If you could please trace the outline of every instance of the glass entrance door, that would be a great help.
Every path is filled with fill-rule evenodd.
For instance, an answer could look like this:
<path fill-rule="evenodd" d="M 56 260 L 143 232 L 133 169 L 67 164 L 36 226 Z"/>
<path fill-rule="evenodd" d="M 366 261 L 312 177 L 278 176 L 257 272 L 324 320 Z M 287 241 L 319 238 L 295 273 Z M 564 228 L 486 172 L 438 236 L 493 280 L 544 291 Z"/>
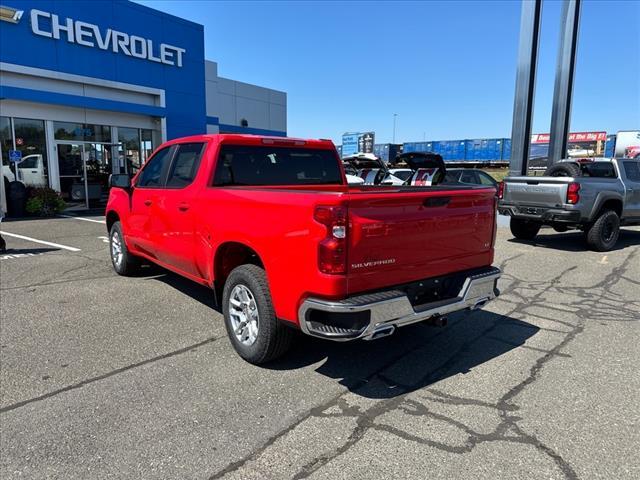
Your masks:
<path fill-rule="evenodd" d="M 61 194 L 70 207 L 82 208 L 99 207 L 105 204 L 108 198 L 108 180 L 113 168 L 112 153 L 112 146 L 108 144 L 94 143 L 58 143 L 57 147 Z"/>
<path fill-rule="evenodd" d="M 108 199 L 108 195 L 109 185 L 108 186 L 109 177 L 113 172 L 113 167 L 112 146 L 107 144 L 93 143 L 84 144 L 86 171 L 87 188 L 89 193 L 88 199 L 93 205 L 98 206 L 104 205 Z"/>
<path fill-rule="evenodd" d="M 86 170 L 84 148 L 83 144 L 67 144 L 57 143 L 57 151 L 61 196 L 67 202 L 69 207 L 89 207 L 88 201 L 86 177 Z"/>

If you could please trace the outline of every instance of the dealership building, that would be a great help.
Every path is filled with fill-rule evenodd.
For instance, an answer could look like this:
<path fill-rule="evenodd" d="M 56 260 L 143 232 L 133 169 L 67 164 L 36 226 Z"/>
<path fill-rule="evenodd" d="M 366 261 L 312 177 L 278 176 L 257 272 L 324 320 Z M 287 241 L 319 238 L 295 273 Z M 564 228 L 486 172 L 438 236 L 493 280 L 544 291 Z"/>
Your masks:
<path fill-rule="evenodd" d="M 28 185 L 47 185 L 61 192 L 67 202 L 83 207 L 104 201 L 109 173 L 134 173 L 161 142 L 181 136 L 204 133 L 244 133 L 286 136 L 286 93 L 218 76 L 218 64 L 204 58 L 204 26 L 128 1 L 0 0 L 0 143 L 3 175 L 8 181 L 19 180 Z"/>

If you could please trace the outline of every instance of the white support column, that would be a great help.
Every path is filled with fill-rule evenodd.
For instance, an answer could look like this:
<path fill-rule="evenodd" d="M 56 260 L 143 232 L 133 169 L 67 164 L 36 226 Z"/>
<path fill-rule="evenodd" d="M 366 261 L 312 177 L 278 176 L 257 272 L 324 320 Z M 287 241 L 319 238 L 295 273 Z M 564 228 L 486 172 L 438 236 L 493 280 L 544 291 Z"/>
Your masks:
<path fill-rule="evenodd" d="M 45 120 L 45 134 L 48 168 L 49 183 L 50 187 L 59 192 L 60 190 L 59 165 L 58 162 L 58 154 L 54 134 L 53 121 L 49 120 Z"/>

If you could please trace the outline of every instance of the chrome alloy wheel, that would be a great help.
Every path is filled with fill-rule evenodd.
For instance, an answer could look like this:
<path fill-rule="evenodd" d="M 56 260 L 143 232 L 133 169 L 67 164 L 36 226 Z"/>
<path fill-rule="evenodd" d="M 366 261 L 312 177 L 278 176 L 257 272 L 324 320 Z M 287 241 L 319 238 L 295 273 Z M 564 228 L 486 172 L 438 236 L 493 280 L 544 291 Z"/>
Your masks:
<path fill-rule="evenodd" d="M 123 255 L 123 250 L 122 241 L 119 234 L 117 230 L 114 230 L 111 235 L 111 254 L 112 260 L 116 267 L 119 269 L 122 263 L 124 254 Z"/>
<path fill-rule="evenodd" d="M 246 286 L 239 284 L 234 287 L 229 298 L 229 302 L 228 309 L 233 330 L 236 337 L 242 344 L 249 346 L 255 343 L 258 335 L 259 321 L 259 314 L 256 302 L 252 293 Z"/>

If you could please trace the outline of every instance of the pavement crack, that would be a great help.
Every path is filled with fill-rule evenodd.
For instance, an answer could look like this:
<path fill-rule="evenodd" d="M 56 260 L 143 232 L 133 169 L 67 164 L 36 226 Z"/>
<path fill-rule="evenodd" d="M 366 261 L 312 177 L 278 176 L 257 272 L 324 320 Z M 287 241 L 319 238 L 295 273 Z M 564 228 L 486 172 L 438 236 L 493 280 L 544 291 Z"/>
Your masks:
<path fill-rule="evenodd" d="M 71 391 L 125 372 L 146 365 L 168 358 L 177 356 L 202 346 L 212 343 L 221 338 L 225 338 L 227 335 L 219 337 L 211 337 L 192 345 L 135 363 L 86 380 L 62 388 L 33 398 L 22 401 L 0 408 L 0 414 L 5 413 L 20 408 L 24 406 L 51 398 L 63 393 Z"/>

